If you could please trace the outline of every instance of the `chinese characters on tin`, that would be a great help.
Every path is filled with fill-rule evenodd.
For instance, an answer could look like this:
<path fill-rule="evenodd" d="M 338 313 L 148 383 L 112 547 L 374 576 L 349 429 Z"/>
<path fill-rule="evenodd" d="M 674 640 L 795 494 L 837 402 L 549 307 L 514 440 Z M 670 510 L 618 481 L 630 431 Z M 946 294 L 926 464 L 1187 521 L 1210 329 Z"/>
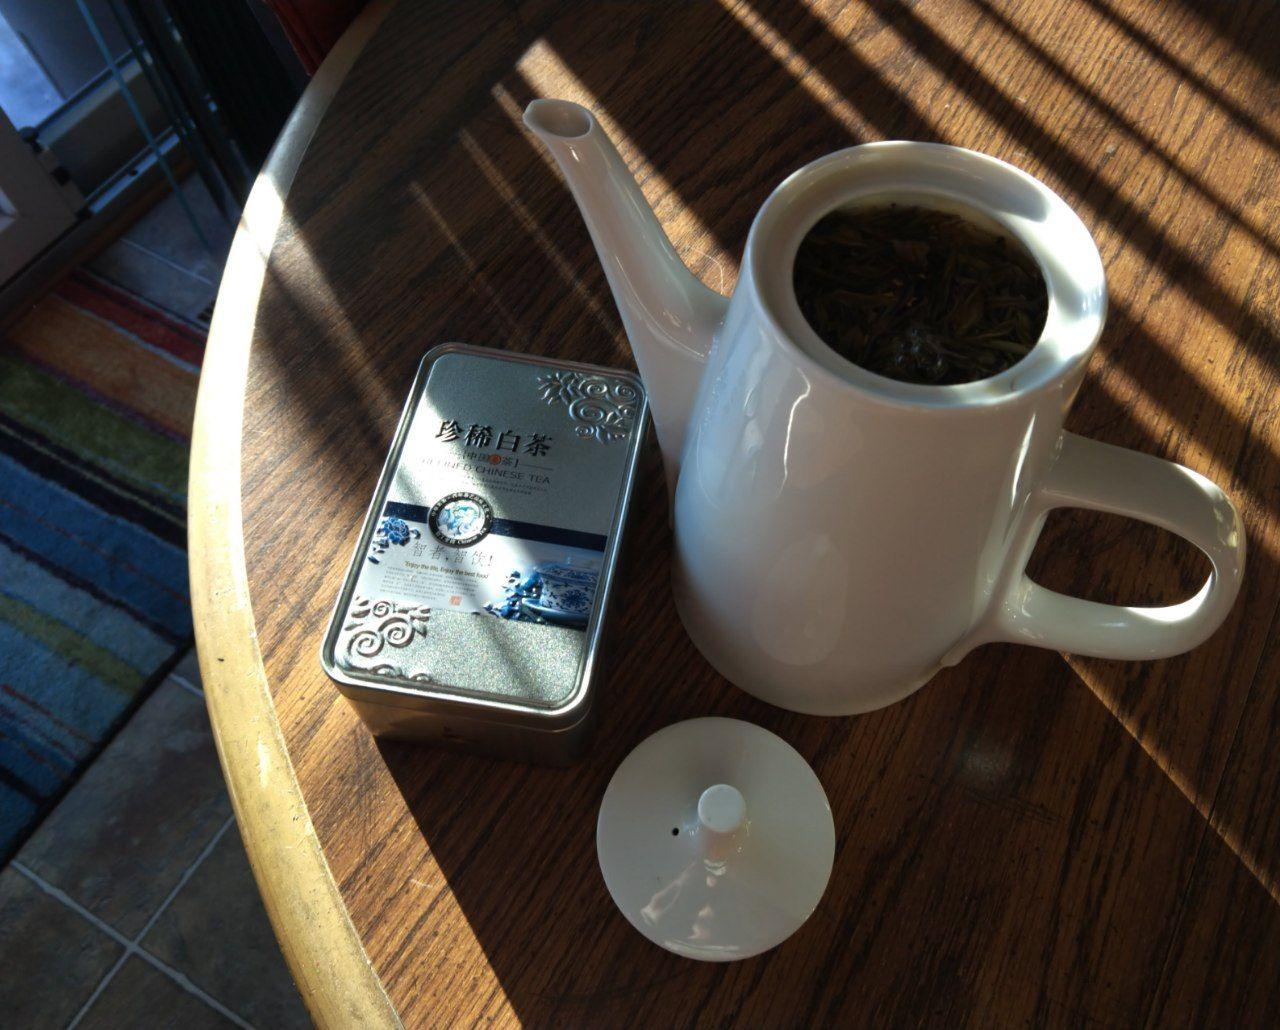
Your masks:
<path fill-rule="evenodd" d="M 522 453 L 535 457 L 545 456 L 549 451 L 552 438 L 546 435 L 537 433 L 523 434 L 507 429 L 495 436 L 492 426 L 473 424 L 465 428 L 456 420 L 443 420 L 436 437 L 444 442 L 461 441 L 465 447 L 506 451 L 513 454 Z"/>

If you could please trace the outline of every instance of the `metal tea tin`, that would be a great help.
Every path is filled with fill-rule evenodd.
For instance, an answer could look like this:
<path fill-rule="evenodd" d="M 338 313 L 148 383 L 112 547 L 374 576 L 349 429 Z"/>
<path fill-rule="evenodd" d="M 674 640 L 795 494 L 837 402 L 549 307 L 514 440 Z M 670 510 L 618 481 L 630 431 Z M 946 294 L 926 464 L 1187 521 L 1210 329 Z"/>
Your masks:
<path fill-rule="evenodd" d="M 419 367 L 322 645 L 322 665 L 375 734 L 547 764 L 567 764 L 583 752 L 593 723 L 594 676 L 648 411 L 643 386 L 633 373 L 449 342 L 430 350 Z"/>

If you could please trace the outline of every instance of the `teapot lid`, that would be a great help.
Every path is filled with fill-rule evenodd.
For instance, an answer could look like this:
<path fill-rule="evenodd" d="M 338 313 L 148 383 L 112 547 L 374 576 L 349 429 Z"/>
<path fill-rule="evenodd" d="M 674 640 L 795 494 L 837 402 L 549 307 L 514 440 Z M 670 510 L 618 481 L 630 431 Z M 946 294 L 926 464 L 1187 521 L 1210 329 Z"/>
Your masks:
<path fill-rule="evenodd" d="M 745 959 L 772 948 L 791 936 L 811 916 L 826 888 L 834 862 L 834 824 L 825 792 L 809 765 L 790 745 L 758 725 L 726 718 L 699 718 L 667 726 L 640 743 L 618 767 L 604 794 L 597 824 L 597 853 L 606 886 L 621 912 L 641 934 L 670 952 L 705 962 Z"/>

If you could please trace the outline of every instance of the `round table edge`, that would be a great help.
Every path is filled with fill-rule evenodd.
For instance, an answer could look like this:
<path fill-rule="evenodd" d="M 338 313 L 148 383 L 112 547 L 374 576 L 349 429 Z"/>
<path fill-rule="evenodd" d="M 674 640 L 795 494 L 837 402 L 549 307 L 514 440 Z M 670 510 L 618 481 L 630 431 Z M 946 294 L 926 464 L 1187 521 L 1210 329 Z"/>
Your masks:
<path fill-rule="evenodd" d="M 215 742 L 240 831 L 263 901 L 300 995 L 319 1026 L 399 1027 L 400 1020 L 367 956 L 332 875 L 302 795 L 277 717 L 257 640 L 246 573 L 241 506 L 241 450 L 245 393 L 258 301 L 288 189 L 318 126 L 350 69 L 394 2 L 376 0 L 368 4 L 327 56 L 302 95 L 253 186 L 230 249 L 211 322 L 199 386 L 190 457 L 188 542 L 192 607 L 201 676 Z"/>

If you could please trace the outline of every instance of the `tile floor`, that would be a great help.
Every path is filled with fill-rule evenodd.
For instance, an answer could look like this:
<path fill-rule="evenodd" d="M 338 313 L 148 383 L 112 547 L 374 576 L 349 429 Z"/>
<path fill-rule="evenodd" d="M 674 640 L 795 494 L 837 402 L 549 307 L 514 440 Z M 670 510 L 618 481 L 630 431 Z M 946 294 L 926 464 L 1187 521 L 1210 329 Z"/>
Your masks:
<path fill-rule="evenodd" d="M 181 317 L 207 326 L 208 310 L 215 297 L 232 232 L 199 179 L 191 175 L 182 183 L 183 194 L 200 228 L 198 233 L 176 195 L 169 194 L 88 264 L 89 270 Z"/>
<path fill-rule="evenodd" d="M 217 761 L 193 652 L 175 668 L 0 875 L 0 1009 L 8 1025 L 27 1027 L 181 1027 L 188 1030 L 210 1026 L 303 1027 L 309 1025 L 270 928 L 241 845 Z"/>
<path fill-rule="evenodd" d="M 176 666 L 0 874 L 0 1027 L 83 1027 L 306 1027 L 309 1021 L 280 954 L 242 848 L 209 729 L 195 655 L 192 651 Z M 230 236 L 203 187 L 189 178 L 184 188 L 214 248 L 207 251 L 171 194 L 90 263 L 93 270 L 183 317 L 197 322 L 213 299 Z"/>

